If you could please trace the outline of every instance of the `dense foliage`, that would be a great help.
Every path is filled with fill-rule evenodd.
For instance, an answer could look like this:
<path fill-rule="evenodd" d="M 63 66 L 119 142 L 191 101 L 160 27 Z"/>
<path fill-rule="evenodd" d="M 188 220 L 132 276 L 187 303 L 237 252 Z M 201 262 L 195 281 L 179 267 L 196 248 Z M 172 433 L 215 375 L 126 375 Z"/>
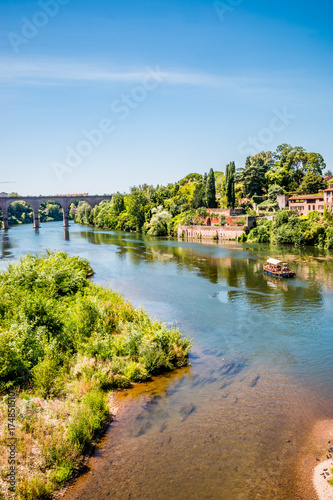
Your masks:
<path fill-rule="evenodd" d="M 0 273 L 0 393 L 4 394 L 9 389 L 15 392 L 15 436 L 20 466 L 17 471 L 16 498 L 30 500 L 51 498 L 52 493 L 79 468 L 85 454 L 108 419 L 110 413 L 106 392 L 111 389 L 128 387 L 131 383 L 147 380 L 152 374 L 186 365 L 191 342 L 178 331 L 150 318 L 142 309 L 136 310 L 117 293 L 89 281 L 92 271 L 86 260 L 59 252 L 40 256 L 28 255 L 16 264 L 10 264 L 7 271 Z M 5 479 L 8 472 L 7 461 L 0 464 L 0 499 L 9 487 Z M 4 428 L 0 438 L 0 455 L 8 456 L 8 429 Z M 0 420 L 7 421 L 7 394 L 0 402 Z"/>
<path fill-rule="evenodd" d="M 203 223 L 201 218 L 206 212 L 206 208 L 216 208 L 216 179 L 212 168 L 208 175 L 190 174 L 180 181 L 174 184 L 154 187 L 146 184 L 132 188 L 129 194 L 116 193 L 110 202 L 103 202 L 92 210 L 86 202 L 80 202 L 76 210 L 75 221 L 79 223 L 103 228 L 142 232 L 156 236 L 176 235 L 177 227 L 180 224 L 190 225 Z"/>
<path fill-rule="evenodd" d="M 0 274 L 0 355 L 2 362 L 0 369 L 0 388 L 33 384 L 34 378 L 39 371 L 44 370 L 46 364 L 55 371 L 67 370 L 78 358 L 86 356 L 94 357 L 98 361 L 108 361 L 108 370 L 95 376 L 101 378 L 100 382 L 115 387 L 146 378 L 153 372 L 185 365 L 189 344 L 188 340 L 182 338 L 178 331 L 166 329 L 161 323 L 151 321 L 143 310 L 137 311 L 118 294 L 91 283 L 88 278 L 92 271 L 87 261 L 77 257 L 70 257 L 64 253 L 52 253 L 39 257 L 32 255 L 25 256 L 18 264 L 10 264 L 7 271 Z M 40 389 L 44 396 L 49 394 L 49 388 Z"/>
<path fill-rule="evenodd" d="M 261 218 L 257 219 L 256 227 L 251 230 L 247 238 L 248 241 L 262 243 L 267 242 L 271 242 L 279 244 L 312 245 L 328 249 L 333 249 L 333 220 L 332 215 L 325 211 L 324 215 L 321 215 L 317 212 L 312 212 L 305 217 L 299 217 L 294 211 L 284 210 L 276 213 L 274 222 L 265 218 Z"/>

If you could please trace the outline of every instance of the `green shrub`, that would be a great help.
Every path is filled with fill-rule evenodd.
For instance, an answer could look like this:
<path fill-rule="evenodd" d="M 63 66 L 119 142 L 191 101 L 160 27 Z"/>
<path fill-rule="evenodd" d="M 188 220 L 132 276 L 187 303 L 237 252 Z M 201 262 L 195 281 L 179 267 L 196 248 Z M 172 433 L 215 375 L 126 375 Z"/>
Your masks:
<path fill-rule="evenodd" d="M 245 242 L 247 241 L 247 237 L 246 233 L 241 234 L 238 238 L 238 242 Z"/>
<path fill-rule="evenodd" d="M 29 379 L 29 368 L 30 364 L 27 360 L 22 358 L 19 347 L 16 344 L 15 339 L 11 332 L 4 332 L 0 330 L 0 357 L 1 361 L 0 366 L 0 388 L 1 392 L 6 389 L 9 389 L 17 385 L 24 385 Z"/>
<path fill-rule="evenodd" d="M 73 468 L 71 464 L 68 463 L 66 464 L 56 468 L 52 474 L 52 478 L 56 483 L 61 484 L 68 480 L 72 476 L 73 472 Z"/>
<path fill-rule="evenodd" d="M 58 395 L 61 392 L 62 384 L 59 379 L 59 370 L 60 370 L 58 362 L 53 355 L 48 354 L 44 359 L 40 360 L 38 364 L 32 369 L 32 378 L 34 386 L 36 390 L 37 395 L 43 398 L 54 397 Z"/>
<path fill-rule="evenodd" d="M 139 362 L 144 366 L 149 374 L 157 373 L 163 370 L 173 369 L 172 363 L 167 359 L 167 357 L 163 351 L 161 352 L 156 346 L 149 344 L 143 346 L 140 350 L 139 358 Z"/>
<path fill-rule="evenodd" d="M 77 448 L 86 451 L 90 445 L 97 431 L 102 425 L 106 418 L 109 412 L 105 396 L 101 390 L 95 389 L 95 390 L 88 392 L 83 399 L 78 410 L 74 415 L 69 427 L 69 435 L 72 442 Z"/>
<path fill-rule="evenodd" d="M 250 232 L 247 239 L 251 242 L 266 243 L 271 241 L 272 233 L 272 221 L 270 221 L 265 218 L 258 218 L 256 223 L 257 225 Z"/>
<path fill-rule="evenodd" d="M 16 496 L 19 500 L 46 500 L 52 498 L 52 492 L 54 488 L 52 482 L 41 473 L 28 477 L 24 477 L 18 481 L 15 492 Z"/>
<path fill-rule="evenodd" d="M 139 382 L 147 380 L 148 376 L 148 372 L 146 368 L 142 364 L 134 362 L 135 361 L 130 361 L 128 365 L 126 367 L 124 371 L 124 375 L 131 381 L 135 382 Z"/>

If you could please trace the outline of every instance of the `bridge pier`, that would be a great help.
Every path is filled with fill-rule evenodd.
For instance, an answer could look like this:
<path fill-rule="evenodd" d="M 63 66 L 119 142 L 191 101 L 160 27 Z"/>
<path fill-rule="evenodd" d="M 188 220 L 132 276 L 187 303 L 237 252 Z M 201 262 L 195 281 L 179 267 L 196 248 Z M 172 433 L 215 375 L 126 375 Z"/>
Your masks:
<path fill-rule="evenodd" d="M 33 209 L 33 227 L 34 229 L 38 229 L 40 226 L 39 224 L 39 220 L 38 209 Z"/>
<path fill-rule="evenodd" d="M 3 228 L 4 230 L 8 230 L 9 229 L 8 218 L 8 214 L 7 209 L 3 207 L 2 209 L 3 215 Z"/>
<path fill-rule="evenodd" d="M 68 228 L 69 226 L 69 209 L 67 208 L 63 208 L 63 227 Z"/>

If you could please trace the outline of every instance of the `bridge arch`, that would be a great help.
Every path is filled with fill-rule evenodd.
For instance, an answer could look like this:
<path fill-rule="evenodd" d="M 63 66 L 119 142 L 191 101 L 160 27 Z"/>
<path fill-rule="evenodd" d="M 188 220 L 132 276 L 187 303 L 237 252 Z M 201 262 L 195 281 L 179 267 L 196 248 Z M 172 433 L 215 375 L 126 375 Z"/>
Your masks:
<path fill-rule="evenodd" d="M 76 195 L 64 196 L 58 195 L 60 196 L 47 196 L 31 197 L 27 196 L 19 197 L 0 197 L 0 207 L 3 213 L 3 225 L 4 229 L 9 229 L 8 220 L 8 209 L 11 204 L 16 201 L 25 201 L 33 208 L 33 224 L 34 228 L 39 228 L 39 220 L 38 211 L 41 204 L 50 201 L 55 201 L 60 205 L 63 211 L 63 223 L 64 227 L 69 227 L 69 209 L 73 201 L 86 201 L 92 209 L 102 201 L 112 199 L 112 195 L 95 196 L 83 195 Z"/>
<path fill-rule="evenodd" d="M 29 197 L 9 197 L 0 199 L 0 206 L 2 210 L 3 216 L 3 229 L 9 229 L 8 215 L 8 211 L 10 207 L 14 202 L 23 201 L 28 204 L 32 208 L 33 212 L 33 224 L 34 228 L 38 228 L 39 226 L 38 210 L 41 203 L 38 199 L 33 198 Z"/>

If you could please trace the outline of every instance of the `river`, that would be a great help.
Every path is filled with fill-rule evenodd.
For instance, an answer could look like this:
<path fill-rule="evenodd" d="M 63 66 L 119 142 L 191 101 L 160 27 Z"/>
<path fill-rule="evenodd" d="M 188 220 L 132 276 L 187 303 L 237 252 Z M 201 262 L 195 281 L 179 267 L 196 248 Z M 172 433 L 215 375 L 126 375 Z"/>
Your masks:
<path fill-rule="evenodd" d="M 333 418 L 333 379 L 331 374 L 333 354 L 333 254 L 326 251 L 227 242 L 223 244 L 188 242 L 144 237 L 134 234 L 97 230 L 73 224 L 67 232 L 56 222 L 45 224 L 36 233 L 30 225 L 14 227 L 1 235 L 0 267 L 28 252 L 42 252 L 46 249 L 63 250 L 89 259 L 95 272 L 94 281 L 122 292 L 134 305 L 144 307 L 151 315 L 178 327 L 194 341 L 189 367 L 160 377 L 117 395 L 116 400 L 120 410 L 89 465 L 90 472 L 81 477 L 65 496 L 68 500 L 135 499 L 273 499 L 314 498 L 310 490 L 302 493 L 302 475 L 299 465 L 302 460 L 315 460 L 306 444 L 311 429 L 318 420 Z M 268 256 L 286 259 L 297 274 L 296 279 L 280 281 L 263 276 L 262 266 Z"/>

